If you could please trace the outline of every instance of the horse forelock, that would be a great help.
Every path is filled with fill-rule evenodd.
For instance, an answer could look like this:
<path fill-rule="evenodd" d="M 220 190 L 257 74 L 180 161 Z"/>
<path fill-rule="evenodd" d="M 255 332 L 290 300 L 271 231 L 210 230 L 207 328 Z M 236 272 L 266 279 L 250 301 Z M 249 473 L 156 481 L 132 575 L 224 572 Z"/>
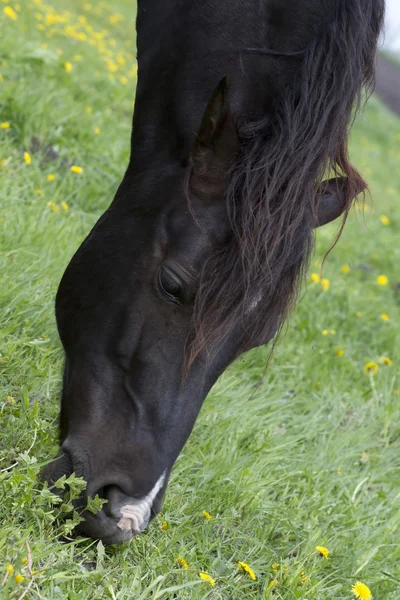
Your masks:
<path fill-rule="evenodd" d="M 209 353 L 218 348 L 233 330 L 241 330 L 241 341 L 238 353 L 271 337 L 270 332 L 281 327 L 295 301 L 302 278 L 308 266 L 313 243 L 312 222 L 318 207 L 318 199 L 314 192 L 328 172 L 348 177 L 343 221 L 336 242 L 357 192 L 364 187 L 362 178 L 350 163 L 348 156 L 348 132 L 355 114 L 361 105 L 363 88 L 372 90 L 374 79 L 374 64 L 377 42 L 384 15 L 384 0 L 342 0 L 335 3 L 334 16 L 320 35 L 311 41 L 303 53 L 297 77 L 275 103 L 272 112 L 260 120 L 243 122 L 238 130 L 241 142 L 240 156 L 232 171 L 225 198 L 232 234 L 227 244 L 208 258 L 203 267 L 195 303 L 192 332 L 188 341 L 186 369 L 201 352 Z"/>

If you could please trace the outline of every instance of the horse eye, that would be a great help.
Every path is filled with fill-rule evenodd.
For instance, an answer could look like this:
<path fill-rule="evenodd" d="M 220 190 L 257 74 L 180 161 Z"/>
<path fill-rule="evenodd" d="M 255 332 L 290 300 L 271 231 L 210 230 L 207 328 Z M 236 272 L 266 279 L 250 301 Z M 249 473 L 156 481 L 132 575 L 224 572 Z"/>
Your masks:
<path fill-rule="evenodd" d="M 163 266 L 159 268 L 158 277 L 158 282 L 159 288 L 163 295 L 168 300 L 176 304 L 181 304 L 180 297 L 182 289 L 181 283 L 177 277 L 168 267 Z"/>

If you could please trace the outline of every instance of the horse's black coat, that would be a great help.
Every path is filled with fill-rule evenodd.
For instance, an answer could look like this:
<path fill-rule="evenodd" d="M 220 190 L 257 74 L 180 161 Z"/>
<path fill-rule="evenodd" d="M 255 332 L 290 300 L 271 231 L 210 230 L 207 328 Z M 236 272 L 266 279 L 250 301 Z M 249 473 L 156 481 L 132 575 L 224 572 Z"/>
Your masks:
<path fill-rule="evenodd" d="M 65 457 L 49 467 L 44 476 L 50 481 L 73 469 L 88 481 L 87 495 L 107 494 L 117 485 L 123 497 L 140 498 L 150 491 L 163 472 L 169 473 L 190 432 L 206 394 L 223 370 L 243 350 L 267 342 L 281 325 L 294 294 L 311 247 L 312 227 L 346 214 L 355 195 L 364 188 L 362 180 L 348 162 L 346 152 L 347 130 L 352 104 L 358 101 L 361 85 L 371 83 L 376 42 L 383 18 L 383 0 L 204 0 L 139 0 L 137 21 L 138 77 L 129 167 L 114 200 L 70 262 L 59 287 L 56 304 L 57 322 L 66 357 L 61 413 L 61 446 Z M 82 531 L 110 542 L 119 542 L 131 536 L 118 528 L 112 501 L 96 517 L 88 515 Z M 324 169 L 330 166 L 345 176 L 320 188 Z M 154 513 L 159 509 L 166 483 L 153 504 Z"/>

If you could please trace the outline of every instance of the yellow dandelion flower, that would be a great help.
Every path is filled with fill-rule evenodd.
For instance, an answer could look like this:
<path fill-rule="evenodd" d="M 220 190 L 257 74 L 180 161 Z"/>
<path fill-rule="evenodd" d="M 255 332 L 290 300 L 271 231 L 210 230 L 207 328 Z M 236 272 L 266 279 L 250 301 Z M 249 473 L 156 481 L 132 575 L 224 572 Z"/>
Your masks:
<path fill-rule="evenodd" d="M 342 474 L 342 470 L 339 466 L 337 469 L 337 473 L 340 477 Z"/>
<path fill-rule="evenodd" d="M 14 569 L 13 564 L 12 566 L 9 562 L 6 567 L 7 574 L 11 576 L 14 574 Z"/>
<path fill-rule="evenodd" d="M 388 314 L 384 313 L 380 315 L 380 317 L 383 321 L 387 321 L 391 319 L 390 318 Z"/>
<path fill-rule="evenodd" d="M 368 375 L 375 375 L 379 370 L 379 369 L 378 365 L 374 362 L 367 362 L 364 367 L 364 373 Z"/>
<path fill-rule="evenodd" d="M 323 330 L 322 331 L 322 335 L 326 336 L 327 335 L 329 334 L 329 330 L 325 329 Z"/>
<path fill-rule="evenodd" d="M 203 512 L 202 510 L 202 514 L 205 519 L 208 520 L 212 519 L 212 515 L 208 512 L 204 510 Z"/>
<path fill-rule="evenodd" d="M 42 194 L 42 191 L 38 188 L 37 187 L 34 191 L 35 194 L 39 196 L 43 195 Z"/>
<path fill-rule="evenodd" d="M 212 587 L 216 586 L 215 585 L 215 581 L 210 575 L 205 572 L 201 571 L 199 574 L 199 576 L 203 581 L 207 581 L 210 585 Z"/>
<path fill-rule="evenodd" d="M 161 530 L 165 532 L 168 528 L 168 523 L 165 521 L 161 523 Z"/>
<path fill-rule="evenodd" d="M 22 564 L 25 565 L 29 564 L 28 563 L 28 558 L 26 557 L 25 556 L 22 560 Z M 44 337 L 43 335 L 40 337 Z"/>
<path fill-rule="evenodd" d="M 180 567 L 184 569 L 188 569 L 188 563 L 183 557 L 179 556 L 176 560 Z"/>
<path fill-rule="evenodd" d="M 277 579 L 274 579 L 270 581 L 269 586 L 268 584 L 269 589 L 271 589 L 275 587 L 277 585 L 278 581 Z"/>
<path fill-rule="evenodd" d="M 311 281 L 316 284 L 321 283 L 321 278 L 319 274 L 317 273 L 312 273 L 311 276 Z"/>
<path fill-rule="evenodd" d="M 247 563 L 241 562 L 240 561 L 237 563 L 240 570 L 248 574 L 251 579 L 255 580 L 256 578 L 256 576 L 253 570 Z"/>
<path fill-rule="evenodd" d="M 30 165 L 32 160 L 31 157 L 31 156 L 28 152 L 24 152 L 24 160 L 27 165 Z"/>
<path fill-rule="evenodd" d="M 334 335 L 336 334 L 336 330 L 332 329 L 330 331 L 329 329 L 329 334 Z"/>
<path fill-rule="evenodd" d="M 387 285 L 388 283 L 388 277 L 385 275 L 379 275 L 376 280 L 377 284 L 383 286 Z"/>
<path fill-rule="evenodd" d="M 0 122 L 0 127 L 1 129 L 6 130 L 10 128 L 10 123 L 8 122 L 2 122 L 1 124 Z"/>
<path fill-rule="evenodd" d="M 273 563 L 272 565 L 272 569 L 275 573 L 276 572 L 279 570 L 280 566 L 281 565 L 277 563 Z"/>
<path fill-rule="evenodd" d="M 385 215 L 381 215 L 380 218 L 380 222 L 384 225 L 386 226 L 390 224 L 390 219 Z"/>
<path fill-rule="evenodd" d="M 120 81 L 123 85 L 127 85 L 129 81 L 127 77 L 126 76 L 122 76 L 120 77 Z"/>
<path fill-rule="evenodd" d="M 336 352 L 336 353 L 338 357 L 342 357 L 344 354 L 344 350 L 342 349 L 338 349 Z"/>
<path fill-rule="evenodd" d="M 69 205 L 64 201 L 62 201 L 61 204 L 62 209 L 66 212 L 68 212 L 69 208 Z"/>
<path fill-rule="evenodd" d="M 74 165 L 70 167 L 71 172 L 72 172 L 76 174 L 81 174 L 83 172 L 83 168 L 82 167 L 77 165 Z"/>
<path fill-rule="evenodd" d="M 392 366 L 393 362 L 391 359 L 385 356 L 381 356 L 379 360 L 380 363 L 388 366 Z"/>
<path fill-rule="evenodd" d="M 59 210 L 59 208 L 57 204 L 52 201 L 48 201 L 47 204 L 48 207 L 54 212 L 58 212 Z"/>
<path fill-rule="evenodd" d="M 47 178 L 48 182 L 50 182 L 54 181 L 55 177 L 55 175 L 53 174 L 49 174 Z"/>
<path fill-rule="evenodd" d="M 99 127 L 95 127 L 97 128 L 94 128 L 94 131 L 95 135 L 99 135 L 101 133 L 101 129 Z"/>
<path fill-rule="evenodd" d="M 15 576 L 15 580 L 17 584 L 21 583 L 25 578 L 20 574 L 18 574 Z"/>
<path fill-rule="evenodd" d="M 359 311 L 358 310 L 355 314 L 355 316 L 359 318 L 361 317 L 363 313 Z"/>
<path fill-rule="evenodd" d="M 88 106 L 85 109 L 85 110 L 88 115 L 92 115 L 93 114 L 93 110 L 92 107 Z"/>
<path fill-rule="evenodd" d="M 303 569 L 300 574 L 302 585 L 304 585 L 308 580 L 309 582 L 309 578 L 306 574 L 304 570 Z"/>
<path fill-rule="evenodd" d="M 15 406 L 16 402 L 13 396 L 9 395 L 7 395 L 5 399 L 5 402 L 10 404 Z"/>
<path fill-rule="evenodd" d="M 330 285 L 330 280 L 326 278 L 322 278 L 321 281 L 321 286 L 324 291 L 327 291 L 329 289 Z"/>
<path fill-rule="evenodd" d="M 3 80 L 3 77 L 1 73 L 0 76 L 0 84 Z"/>
<path fill-rule="evenodd" d="M 325 558 L 328 559 L 329 557 L 329 552 L 328 548 L 321 546 L 316 546 L 316 551 Z"/>
<path fill-rule="evenodd" d="M 73 66 L 71 62 L 68 61 L 64 63 L 64 67 L 66 72 L 69 73 L 73 70 Z"/>
<path fill-rule="evenodd" d="M 347 264 L 343 265 L 342 264 L 341 271 L 341 272 L 346 273 L 348 273 L 350 270 L 350 266 Z"/>
<path fill-rule="evenodd" d="M 18 16 L 17 14 L 12 7 L 7 5 L 3 9 L 4 14 L 8 17 L 13 20 L 16 20 Z"/>
<path fill-rule="evenodd" d="M 352 591 L 355 596 L 360 600 L 371 600 L 372 598 L 372 594 L 369 588 L 364 584 L 358 581 L 352 586 Z"/>

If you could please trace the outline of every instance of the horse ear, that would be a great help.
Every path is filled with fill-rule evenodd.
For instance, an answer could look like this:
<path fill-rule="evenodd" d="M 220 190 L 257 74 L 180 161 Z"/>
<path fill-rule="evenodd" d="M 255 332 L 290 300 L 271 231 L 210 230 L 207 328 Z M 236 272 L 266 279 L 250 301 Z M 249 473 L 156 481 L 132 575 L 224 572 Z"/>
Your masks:
<path fill-rule="evenodd" d="M 319 192 L 317 192 L 317 197 L 320 195 L 318 206 L 316 222 L 313 227 L 318 227 L 329 223 L 339 217 L 344 211 L 346 207 L 346 199 L 349 182 L 348 177 L 339 177 L 330 179 L 321 183 Z M 362 188 L 355 192 L 355 196 L 364 191 L 365 187 L 364 185 Z"/>
<path fill-rule="evenodd" d="M 198 195 L 220 195 L 224 193 L 229 180 L 229 170 L 239 154 L 240 144 L 235 122 L 231 111 L 229 99 L 230 82 L 227 77 L 224 77 L 213 92 L 203 115 L 199 130 L 194 142 L 190 158 L 192 167 L 189 186 Z"/>

